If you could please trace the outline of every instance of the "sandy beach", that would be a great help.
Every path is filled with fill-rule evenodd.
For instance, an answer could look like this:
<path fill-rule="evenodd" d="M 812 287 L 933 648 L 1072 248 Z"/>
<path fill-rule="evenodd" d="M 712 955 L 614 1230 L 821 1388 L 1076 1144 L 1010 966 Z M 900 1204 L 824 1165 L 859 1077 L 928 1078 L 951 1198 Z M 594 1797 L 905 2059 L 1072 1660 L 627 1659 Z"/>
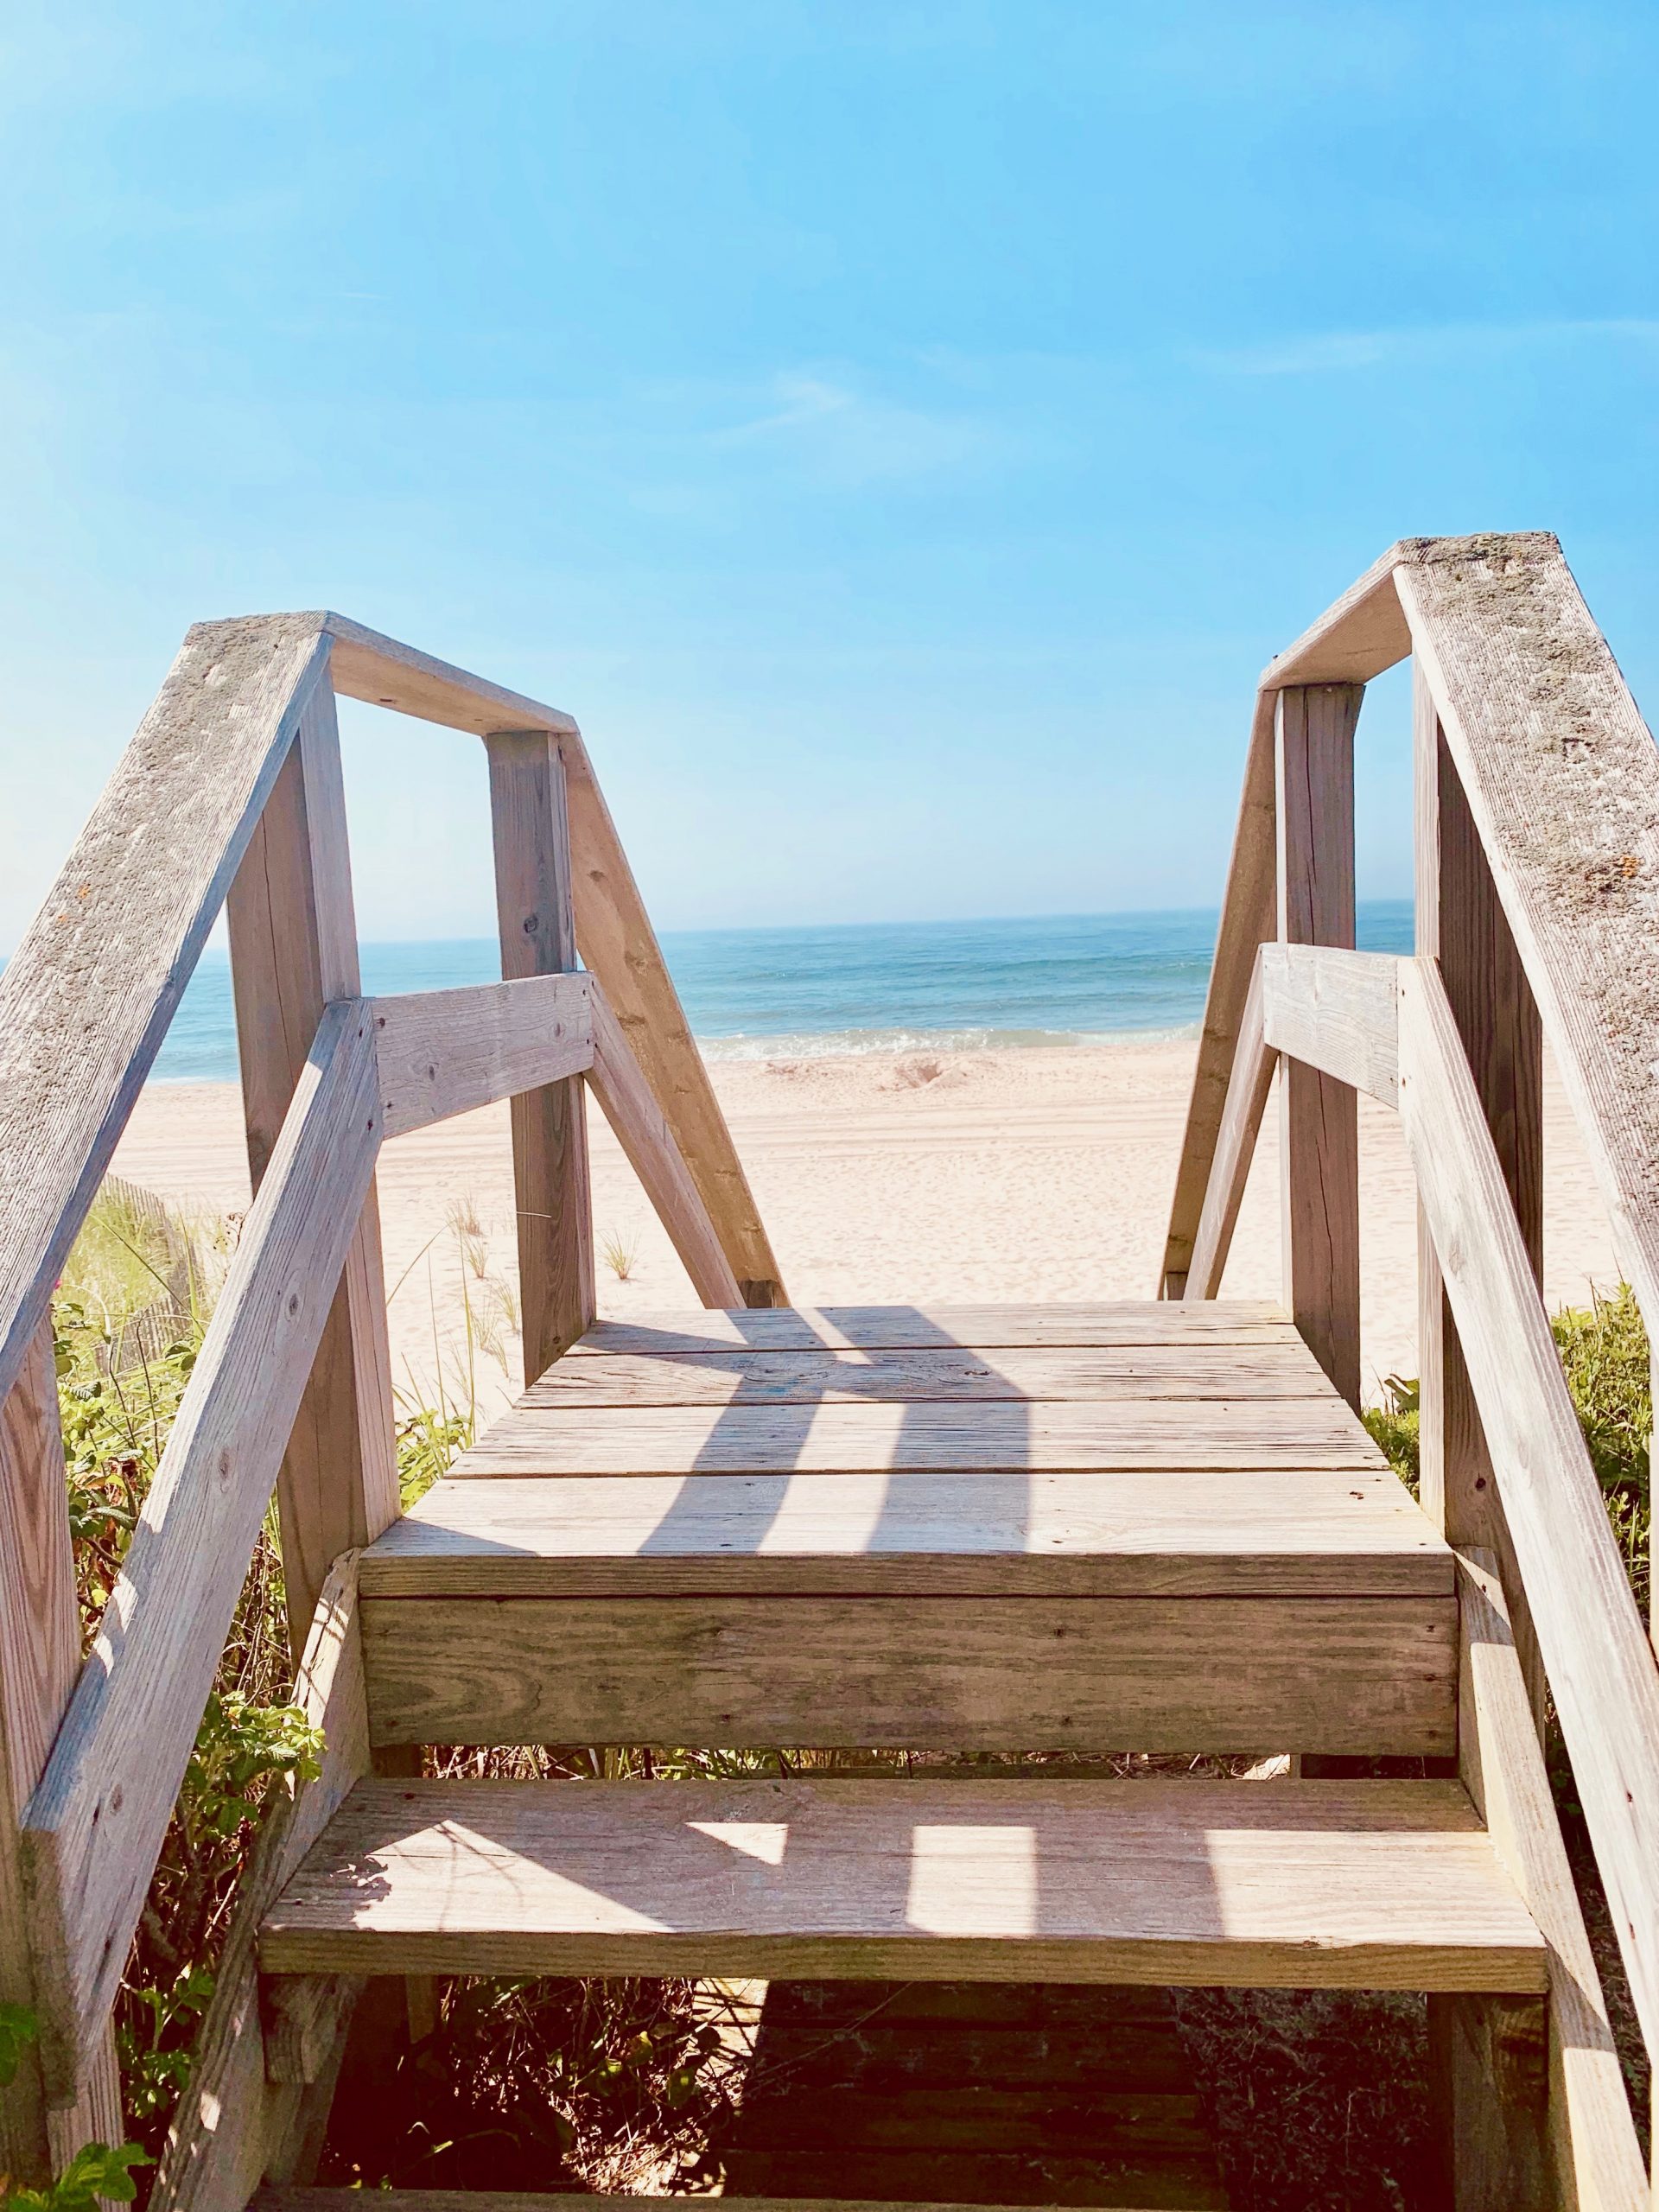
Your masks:
<path fill-rule="evenodd" d="M 1154 1294 L 1196 1046 L 1160 1042 L 1077 1049 L 715 1062 L 714 1078 L 795 1303 L 1093 1300 Z M 505 1105 L 392 1141 L 383 1154 L 379 1183 L 395 1371 L 407 1389 L 475 1396 L 485 1413 L 504 1402 L 518 1379 L 512 1174 Z M 115 1171 L 190 1209 L 238 1213 L 249 1202 L 237 1090 L 226 1083 L 149 1085 L 118 1152 Z M 1394 1116 L 1361 1098 L 1364 1377 L 1372 1395 L 1381 1376 L 1415 1373 L 1414 1198 Z M 611 1316 L 695 1302 L 682 1268 L 597 1109 L 590 1109 L 596 1236 L 630 1261 L 626 1281 L 601 1256 L 600 1310 Z M 1553 1306 L 1617 1280 L 1605 1213 L 1554 1071 L 1546 1070 L 1546 1290 Z M 1279 1288 L 1277 1151 L 1270 1122 L 1260 1146 L 1224 1287 L 1229 1294 L 1276 1297 Z"/>

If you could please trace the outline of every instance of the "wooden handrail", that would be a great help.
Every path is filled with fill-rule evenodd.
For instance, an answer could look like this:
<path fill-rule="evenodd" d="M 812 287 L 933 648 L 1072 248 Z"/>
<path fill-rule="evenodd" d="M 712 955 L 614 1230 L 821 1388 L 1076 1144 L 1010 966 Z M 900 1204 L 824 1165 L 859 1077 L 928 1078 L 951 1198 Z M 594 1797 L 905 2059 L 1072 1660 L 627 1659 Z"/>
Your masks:
<path fill-rule="evenodd" d="M 1273 698 L 1289 685 L 1368 680 L 1414 652 L 1428 681 L 1611 1223 L 1618 1261 L 1659 1340 L 1659 1089 L 1651 1074 L 1659 1039 L 1659 752 L 1550 532 L 1401 540 L 1262 675 L 1161 1274 L 1163 1295 L 1180 1295 L 1210 1179 L 1256 945 L 1273 937 Z"/>
<path fill-rule="evenodd" d="M 1459 1702 L 1459 1766 L 1463 1780 L 1491 1836 L 1494 1848 L 1548 1944 L 1550 2075 L 1560 2094 L 1551 2094 L 1546 2126 L 1561 2205 L 1584 2208 L 1582 2212 L 1650 2212 L 1651 2198 L 1602 1987 L 1557 1815 L 1497 1558 L 1472 1548 L 1459 1554 L 1459 1599 L 1464 1627 Z"/>
<path fill-rule="evenodd" d="M 1217 1296 L 1278 1059 L 1266 1042 L 1262 1002 L 1263 966 L 1259 956 L 1253 967 L 1234 1044 L 1230 1073 L 1218 1122 L 1198 1224 L 1184 1274 L 1179 1279 L 1182 1297 L 1196 1302 Z"/>
<path fill-rule="evenodd" d="M 29 1713 L 0 1704 L 0 1773 L 10 1777 L 0 1885 L 12 1903 L 0 1969 L 41 2012 L 40 2088 L 16 2146 L 15 2170 L 46 2172 L 45 2119 L 88 2096 L 109 2105 L 109 2011 L 263 1516 L 283 1465 L 284 1536 L 296 1545 L 290 1593 L 306 1613 L 327 1559 L 384 1526 L 392 1448 L 372 1172 L 381 1140 L 470 1107 L 588 1075 L 702 1298 L 729 1306 L 781 1300 L 776 1264 L 573 720 L 324 613 L 196 626 L 0 986 L 0 1412 L 18 1433 L 29 1408 L 17 1389 L 61 1269 L 218 911 L 229 900 L 255 1202 L 90 1659 L 81 1669 L 48 1758 L 31 1739 Z M 494 987 L 371 1001 L 360 997 L 332 694 L 335 690 L 486 735 L 544 734 L 569 783 L 578 922 L 600 975 L 533 973 Z M 0 1532 L 20 1571 L 68 1551 L 66 1506 L 47 1474 L 48 1438 L 23 1470 L 47 1517 L 30 1551 L 3 1514 Z M 18 1948 L 20 1879 L 30 1892 L 30 1957 Z M 73 1601 L 56 1568 L 53 1605 Z"/>
<path fill-rule="evenodd" d="M 1205 1198 L 1258 944 L 1274 937 L 1275 810 L 1274 789 L 1274 716 L 1278 692 L 1292 685 L 1364 682 L 1409 653 L 1410 642 L 1392 585 L 1393 572 L 1407 547 L 1396 544 L 1263 673 L 1258 687 L 1249 734 L 1240 808 L 1224 891 L 1196 1067 L 1160 1274 L 1161 1295 L 1181 1296 Z"/>
<path fill-rule="evenodd" d="M 1439 973 L 1432 962 L 1400 963 L 1400 1116 L 1421 1205 L 1452 1307 L 1525 1593 L 1618 1937 L 1636 2009 L 1650 2050 L 1659 2050 L 1659 1673 L 1615 1541 L 1499 1163 Z"/>
<path fill-rule="evenodd" d="M 0 984 L 0 1396 L 11 1389 L 55 1284 L 289 749 L 312 685 L 327 679 L 328 645 L 317 616 L 271 616 L 194 626 Z"/>
<path fill-rule="evenodd" d="M 335 688 L 347 696 L 486 737 L 497 732 L 544 728 L 558 735 L 566 778 L 572 848 L 576 935 L 582 958 L 601 982 L 717 1232 L 731 1269 L 751 1306 L 786 1303 L 774 1254 L 575 721 L 569 717 L 328 613 L 317 618 L 334 642 Z"/>
<path fill-rule="evenodd" d="M 569 1074 L 586 1072 L 705 1303 L 736 1308 L 744 1303 L 697 1187 L 597 983 L 579 974 L 329 1006 L 249 1218 L 87 1666 L 22 1823 L 25 1865 L 42 1941 L 43 2049 L 48 2094 L 67 2101 L 75 2094 L 109 2011 L 213 1674 L 383 1138 Z"/>
<path fill-rule="evenodd" d="M 1452 1306 L 1520 1575 L 1610 1903 L 1638 2017 L 1650 2048 L 1659 2048 L 1659 1669 L 1631 1594 L 1491 1137 L 1438 969 L 1433 961 L 1274 945 L 1262 947 L 1249 1002 L 1262 1006 L 1262 1047 L 1236 1065 L 1227 1122 L 1242 1128 L 1245 1101 L 1261 1088 L 1260 1058 L 1282 1052 L 1396 1106 L 1423 1212 Z M 1230 1141 L 1214 1186 L 1217 1208 L 1241 1189 L 1249 1159 Z"/>
<path fill-rule="evenodd" d="M 373 1032 L 364 1001 L 340 1001 L 329 1007 L 236 1252 L 88 1661 L 23 1823 L 25 1858 L 38 1938 L 43 2053 L 50 2094 L 68 2102 L 111 2004 L 260 1527 L 375 1163 L 381 1130 Z"/>

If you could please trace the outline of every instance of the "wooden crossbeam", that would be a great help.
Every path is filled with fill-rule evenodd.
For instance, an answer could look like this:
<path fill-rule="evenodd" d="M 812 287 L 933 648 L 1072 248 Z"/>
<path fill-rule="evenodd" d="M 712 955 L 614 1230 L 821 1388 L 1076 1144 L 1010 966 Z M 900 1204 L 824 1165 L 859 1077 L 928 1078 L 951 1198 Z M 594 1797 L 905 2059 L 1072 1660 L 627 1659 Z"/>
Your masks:
<path fill-rule="evenodd" d="M 378 998 L 370 1001 L 380 1077 L 384 1136 L 389 1139 L 586 1071 L 593 1065 L 593 982 L 579 972 Z"/>

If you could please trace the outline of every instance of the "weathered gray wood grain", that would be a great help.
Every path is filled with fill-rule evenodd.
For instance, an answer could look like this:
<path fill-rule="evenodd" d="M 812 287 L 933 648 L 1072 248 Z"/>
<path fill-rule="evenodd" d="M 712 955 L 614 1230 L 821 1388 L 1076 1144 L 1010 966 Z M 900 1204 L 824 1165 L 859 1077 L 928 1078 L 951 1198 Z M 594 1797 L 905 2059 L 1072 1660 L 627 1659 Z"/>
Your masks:
<path fill-rule="evenodd" d="M 198 625 L 191 632 L 40 912 L 0 979 L 0 1394 L 10 1389 L 233 875 L 295 731 L 311 684 L 326 680 L 327 647 L 315 614 Z"/>
<path fill-rule="evenodd" d="M 1659 753 L 1553 535 L 1530 533 L 1422 543 L 1396 575 L 1414 644 L 1609 1211 L 1617 1254 L 1651 1323 L 1659 1313 Z"/>
<path fill-rule="evenodd" d="M 1398 1103 L 1397 963 L 1389 956 L 1312 945 L 1276 944 L 1262 947 L 1264 1035 L 1268 1046 L 1322 1071 L 1341 1084 L 1358 1088 L 1392 1109 Z"/>
<path fill-rule="evenodd" d="M 591 977 L 581 973 L 538 976 L 497 983 L 385 997 L 371 1001 L 381 1077 L 384 1134 L 388 1139 L 582 1071 L 592 1065 Z"/>
<path fill-rule="evenodd" d="M 1454 1783 L 363 1783 L 265 1922 L 260 1952 L 267 1969 L 748 1974 L 1474 1989 L 1542 1988 L 1545 1949 Z"/>
<path fill-rule="evenodd" d="M 694 1177 L 635 1058 L 626 1033 L 616 1019 L 602 990 L 596 990 L 593 1004 L 594 1055 L 588 1079 L 619 1143 L 668 1234 L 697 1294 L 711 1310 L 743 1307 L 747 1300 Z"/>
<path fill-rule="evenodd" d="M 1294 1472 L 955 1476 L 817 1475 L 562 1478 L 442 1480 L 365 1554 L 360 1574 L 365 1596 L 664 1595 L 734 1592 L 944 1595 L 1445 1595 L 1452 1588 L 1450 1551 L 1389 1470 L 1371 1475 Z"/>

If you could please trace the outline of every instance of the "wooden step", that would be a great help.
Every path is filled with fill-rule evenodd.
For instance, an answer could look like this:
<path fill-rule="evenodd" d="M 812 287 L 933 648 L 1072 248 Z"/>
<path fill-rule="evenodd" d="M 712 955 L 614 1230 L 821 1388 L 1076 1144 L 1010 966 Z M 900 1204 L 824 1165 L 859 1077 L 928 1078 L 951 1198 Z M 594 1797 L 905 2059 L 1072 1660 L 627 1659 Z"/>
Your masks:
<path fill-rule="evenodd" d="M 837 1350 L 632 1354 L 556 1361 L 525 1394 L 525 1403 L 552 1408 L 652 1405 L 1081 1402 L 1156 1399 L 1300 1399 L 1329 1397 L 1332 1386 L 1300 1337 L 1292 1331 L 1281 1341 L 1254 1346 L 1207 1341 L 1116 1346 Z"/>
<path fill-rule="evenodd" d="M 1332 1393 L 1293 1399 L 1119 1399 L 1089 1402 L 586 1406 L 523 1400 L 454 1463 L 452 1478 L 580 1475 L 658 1476 L 696 1472 L 779 1475 L 795 1472 L 1146 1471 L 1179 1475 L 1197 1470 L 1382 1471 L 1387 1462 L 1346 1405 Z"/>
<path fill-rule="evenodd" d="M 626 1354 L 720 1355 L 735 1351 L 810 1351 L 827 1348 L 863 1350 L 1096 1346 L 1180 1344 L 1285 1344 L 1300 1339 L 1286 1309 L 1268 1301 L 1140 1301 L 957 1306 L 872 1305 L 709 1312 L 678 1309 L 645 1313 L 625 1321 L 599 1320 L 566 1357 Z"/>
<path fill-rule="evenodd" d="M 1456 1750 L 1456 1601 L 1452 1597 L 1100 1598 L 817 1596 L 376 1599 L 360 1608 L 371 1730 L 375 1744 L 579 1744 L 953 1751 L 1313 1752 L 1446 1757 Z"/>
<path fill-rule="evenodd" d="M 371 1724 L 378 1744 L 563 1742 L 1010 1750 L 1276 1751 L 1440 1756 L 1455 1748 L 1452 1557 L 1281 1314 L 1153 1304 L 1120 1307 L 969 1309 L 952 1316 L 901 1307 L 693 1314 L 594 1326 L 361 1561 Z"/>
<path fill-rule="evenodd" d="M 359 1784 L 263 1923 L 260 1963 L 270 1973 L 672 1974 L 1542 1991 L 1546 1949 L 1457 1783 L 895 1781 L 574 1783 L 367 1781 Z"/>
<path fill-rule="evenodd" d="M 442 1480 L 365 1552 L 359 1580 L 363 1597 L 588 1597 L 798 1592 L 808 1595 L 1448 1598 L 1453 1587 L 1453 1560 L 1444 1541 L 1390 1471 L 1320 1472 L 1300 1469 L 1248 1475 L 1198 1471 L 1178 1478 L 1134 1472 L 825 1475 L 512 1478 Z"/>

